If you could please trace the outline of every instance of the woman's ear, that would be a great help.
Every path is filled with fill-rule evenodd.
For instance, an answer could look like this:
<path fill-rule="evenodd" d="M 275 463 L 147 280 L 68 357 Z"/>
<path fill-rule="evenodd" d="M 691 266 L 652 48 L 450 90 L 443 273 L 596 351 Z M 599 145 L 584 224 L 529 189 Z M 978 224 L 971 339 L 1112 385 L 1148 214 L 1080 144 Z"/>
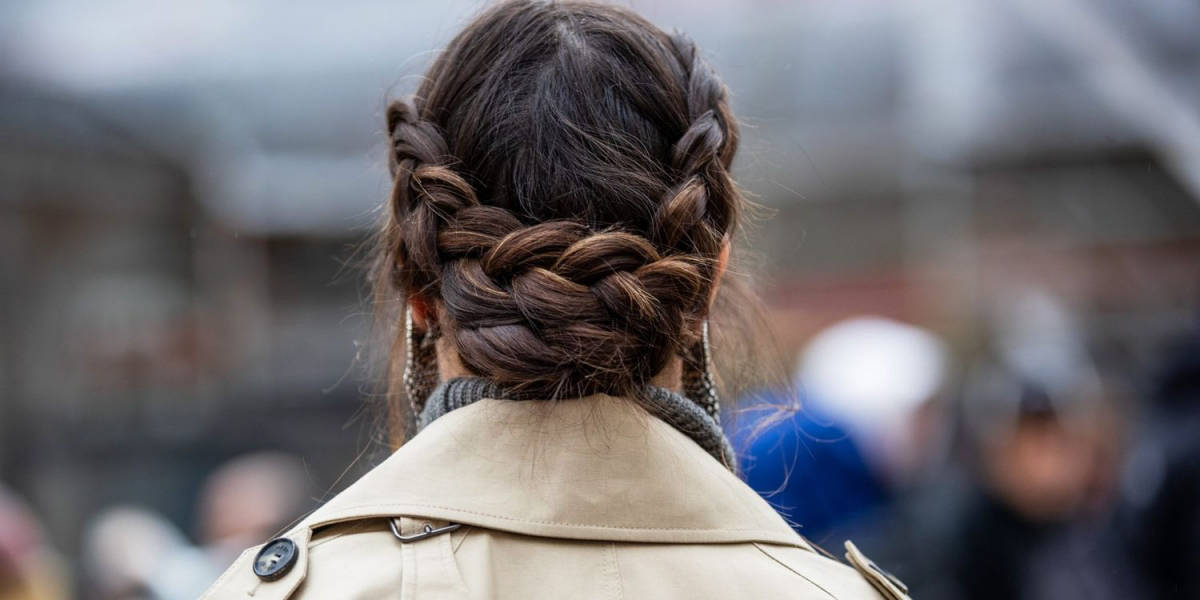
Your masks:
<path fill-rule="evenodd" d="M 717 264 L 713 274 L 713 285 L 710 293 L 709 304 L 710 308 L 716 297 L 717 291 L 727 268 L 731 250 L 731 245 L 727 237 L 725 239 L 722 248 L 719 254 Z"/>
<path fill-rule="evenodd" d="M 434 308 L 431 304 L 427 302 L 423 296 L 417 295 L 409 296 L 408 304 L 412 312 L 413 322 L 417 329 L 427 332 L 430 321 L 437 318 L 429 312 Z"/>

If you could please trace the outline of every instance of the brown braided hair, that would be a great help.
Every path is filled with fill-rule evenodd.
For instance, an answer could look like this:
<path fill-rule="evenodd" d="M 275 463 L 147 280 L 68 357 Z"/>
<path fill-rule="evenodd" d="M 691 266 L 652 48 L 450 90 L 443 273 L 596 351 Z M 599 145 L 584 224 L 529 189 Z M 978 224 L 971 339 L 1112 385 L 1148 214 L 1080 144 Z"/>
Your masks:
<path fill-rule="evenodd" d="M 500 3 L 473 20 L 434 61 L 412 100 L 392 103 L 387 110 L 394 186 L 376 254 L 375 279 L 382 295 L 404 299 L 417 296 L 436 308 L 436 326 L 470 372 L 544 398 L 568 398 L 600 393 L 625 396 L 657 375 L 695 343 L 712 295 L 718 260 L 736 226 L 742 200 L 728 172 L 738 144 L 738 127 L 729 109 L 725 87 L 688 37 L 666 33 L 629 11 L 596 3 L 518 1 Z"/>

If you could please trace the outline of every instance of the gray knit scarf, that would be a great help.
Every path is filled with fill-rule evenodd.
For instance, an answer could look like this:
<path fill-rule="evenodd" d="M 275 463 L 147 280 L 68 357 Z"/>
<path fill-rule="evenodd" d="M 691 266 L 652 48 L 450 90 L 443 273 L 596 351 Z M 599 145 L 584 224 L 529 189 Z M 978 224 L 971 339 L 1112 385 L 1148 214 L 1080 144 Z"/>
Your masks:
<path fill-rule="evenodd" d="M 717 460 L 733 471 L 736 464 L 736 458 L 732 447 L 718 423 L 691 400 L 664 388 L 653 386 L 644 386 L 637 395 L 637 399 L 644 408 L 686 435 Z M 520 400 L 519 396 L 484 378 L 463 377 L 448 380 L 440 384 L 430 396 L 418 419 L 417 425 L 418 431 L 447 413 L 486 398 Z"/>

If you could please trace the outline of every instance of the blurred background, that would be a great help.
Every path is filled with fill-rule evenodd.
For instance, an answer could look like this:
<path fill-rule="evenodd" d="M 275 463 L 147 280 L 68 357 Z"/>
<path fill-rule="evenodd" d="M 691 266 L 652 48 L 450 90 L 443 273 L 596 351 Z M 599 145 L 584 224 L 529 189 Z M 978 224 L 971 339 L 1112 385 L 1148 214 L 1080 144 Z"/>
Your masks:
<path fill-rule="evenodd" d="M 1200 598 L 1200 169 L 1200 5 L 1193 0 L 907 0 L 638 0 L 629 4 L 661 26 L 686 30 L 704 47 L 731 89 L 746 140 L 734 176 L 766 211 L 746 244 L 759 259 L 753 274 L 807 410 L 758 437 L 735 430 L 747 478 L 808 536 L 836 553 L 847 536 L 911 586 L 915 598 Z M 477 2 L 216 0 L 202 2 L 11 0 L 0 5 L 0 598 L 193 598 L 235 557 L 355 480 L 383 455 L 360 351 L 371 323 L 354 257 L 388 188 L 382 112 L 388 98 L 410 93 L 429 58 L 480 6 Z M 757 399 L 783 399 L 787 390 L 761 390 Z"/>

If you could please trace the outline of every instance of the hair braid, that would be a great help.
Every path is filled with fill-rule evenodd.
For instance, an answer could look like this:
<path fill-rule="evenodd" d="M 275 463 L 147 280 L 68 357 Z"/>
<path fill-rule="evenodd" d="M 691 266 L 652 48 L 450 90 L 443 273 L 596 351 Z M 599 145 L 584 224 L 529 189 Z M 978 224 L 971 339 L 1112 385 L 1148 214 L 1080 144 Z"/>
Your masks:
<path fill-rule="evenodd" d="M 718 256 L 737 220 L 737 208 L 741 200 L 728 171 L 738 144 L 738 130 L 728 106 L 726 89 L 709 64 L 702 58 L 693 42 L 685 35 L 677 33 L 670 37 L 675 52 L 686 76 L 685 91 L 690 125 L 670 150 L 670 167 L 681 180 L 667 192 L 654 218 L 652 235 L 661 248 L 685 254 L 695 254 L 713 260 Z"/>
<path fill-rule="evenodd" d="M 387 121 L 393 146 L 389 161 L 394 177 L 391 200 L 391 216 L 398 231 L 397 244 L 393 251 L 394 281 L 398 288 L 437 298 L 440 277 L 437 253 L 437 235 L 443 224 L 454 217 L 462 208 L 479 204 L 473 188 L 465 179 L 448 166 L 450 156 L 443 136 L 434 124 L 416 116 L 416 110 L 409 102 L 392 102 L 387 111 Z"/>
<path fill-rule="evenodd" d="M 699 261 L 685 256 L 664 256 L 643 236 L 617 231 L 594 232 L 577 221 L 554 221 L 525 226 L 501 208 L 476 206 L 461 210 L 439 235 L 438 249 L 443 262 L 442 300 L 448 328 L 456 332 L 452 340 L 465 366 L 508 386 L 548 395 L 624 394 L 661 372 L 682 334 L 685 307 L 696 305 L 706 289 Z"/>
<path fill-rule="evenodd" d="M 438 327 L 467 370 L 506 386 L 548 398 L 607 393 L 621 396 L 650 381 L 693 345 L 712 294 L 717 260 L 735 226 L 741 200 L 728 172 L 739 138 L 722 83 L 685 35 L 668 35 L 628 11 L 603 5 L 506 2 L 479 17 L 432 65 L 412 104 L 399 102 L 387 108 L 394 185 L 379 265 L 393 291 L 406 298 L 419 294 L 437 308 Z"/>

